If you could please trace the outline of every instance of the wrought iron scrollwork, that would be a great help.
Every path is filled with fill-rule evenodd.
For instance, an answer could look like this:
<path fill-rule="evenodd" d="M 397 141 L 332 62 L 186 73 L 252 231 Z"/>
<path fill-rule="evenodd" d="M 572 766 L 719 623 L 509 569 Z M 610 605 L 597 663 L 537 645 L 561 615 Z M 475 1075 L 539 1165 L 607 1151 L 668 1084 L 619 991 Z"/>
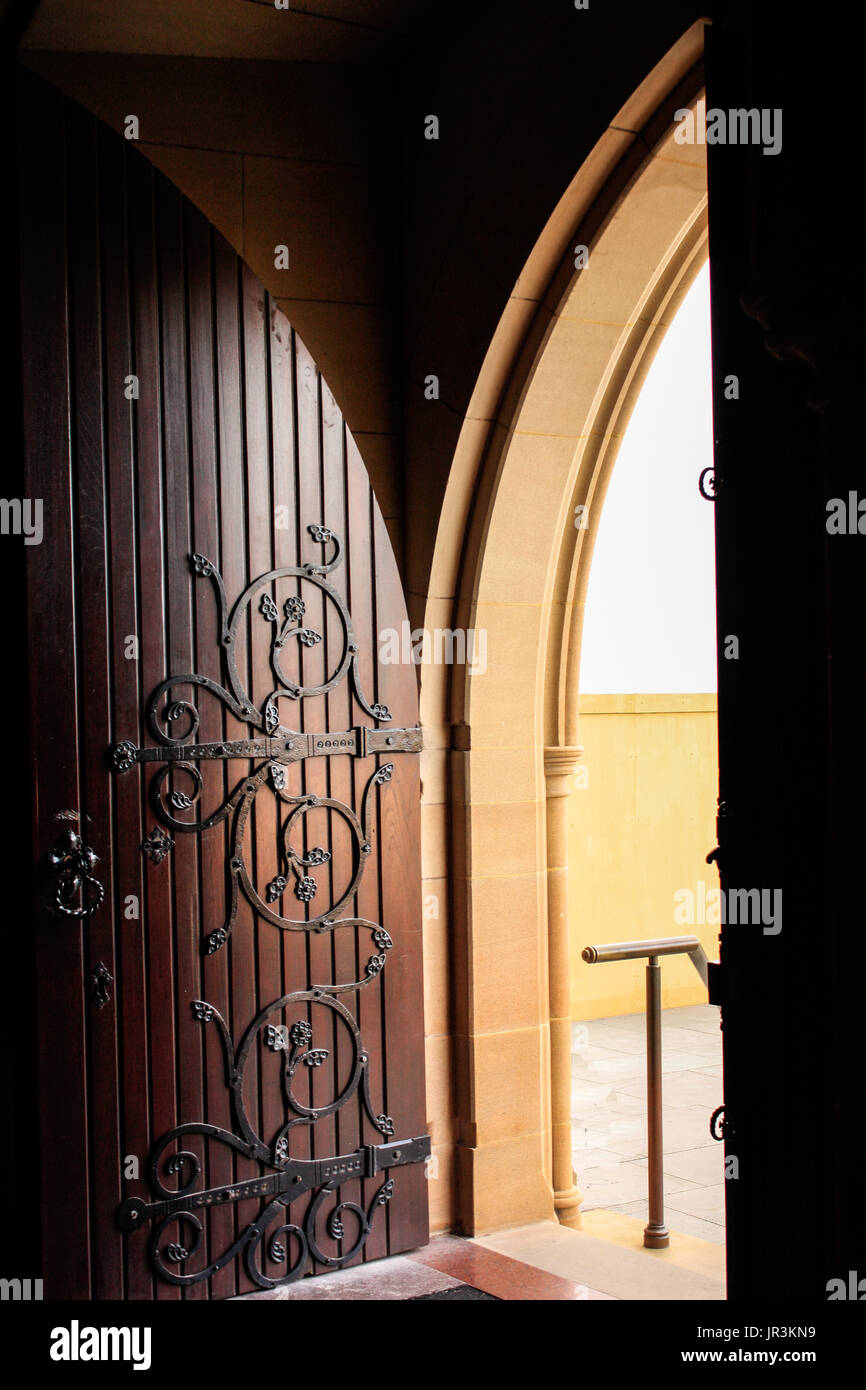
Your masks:
<path fill-rule="evenodd" d="M 733 1125 L 726 1114 L 725 1105 L 716 1108 L 710 1118 L 709 1127 L 712 1138 L 719 1142 L 733 1137 L 734 1131 Z"/>
<path fill-rule="evenodd" d="M 283 929 L 305 931 L 374 925 L 339 916 L 356 892 L 371 845 L 374 790 L 392 779 L 393 762 L 378 767 L 370 776 L 362 796 L 360 816 L 338 799 L 288 794 L 287 766 L 303 759 L 341 754 L 357 757 L 422 750 L 420 728 L 382 730 L 360 726 L 347 731 L 312 733 L 293 731 L 280 723 L 279 702 L 327 694 L 346 677 L 361 708 L 379 723 L 392 719 L 387 705 L 369 702 L 362 689 L 358 661 L 359 648 L 345 601 L 326 577 L 342 562 L 340 538 L 323 526 L 307 527 L 316 543 L 335 547 L 330 561 L 273 569 L 251 581 L 230 612 L 224 581 L 214 562 L 197 552 L 190 559 L 195 574 L 212 582 L 216 596 L 227 686 L 195 673 L 172 676 L 161 683 L 148 700 L 147 719 L 158 746 L 143 748 L 125 739 L 112 750 L 112 763 L 118 774 L 150 761 L 160 764 L 150 784 L 150 802 L 163 827 L 178 833 L 203 832 L 228 819 L 231 825 L 230 902 L 225 922 L 206 937 L 207 952 L 219 951 L 230 936 L 237 915 L 240 891 L 263 919 Z M 280 661 L 291 641 L 306 647 L 317 645 L 322 635 L 304 623 L 306 606 L 300 595 L 290 595 L 279 607 L 274 597 L 277 582 L 285 579 L 314 583 L 338 612 L 342 641 L 337 661 L 324 683 L 308 686 L 289 679 Z M 346 891 L 315 914 L 294 916 L 279 908 L 288 892 L 305 908 L 317 897 L 319 885 L 311 870 L 329 863 L 331 853 L 317 846 L 304 855 L 292 841 L 308 811 L 320 807 L 341 817 L 351 832 L 354 863 Z M 261 895 L 253 883 L 244 858 L 243 839 L 254 800 L 265 783 L 286 812 L 280 830 L 281 861 Z M 237 659 L 238 631 L 257 599 L 260 616 L 272 626 L 270 664 L 277 683 L 258 709 L 240 679 Z M 260 737 L 204 743 L 194 741 L 201 721 L 193 700 L 171 698 L 178 687 L 202 688 L 218 698 L 234 716 L 259 731 Z M 214 813 L 190 821 L 183 816 L 197 807 L 202 791 L 201 761 L 241 759 L 260 764 L 239 781 Z M 158 864 L 175 841 L 159 826 L 143 841 L 142 850 Z M 178 775 L 187 780 L 186 790 L 177 787 Z"/>
<path fill-rule="evenodd" d="M 242 893 L 259 918 L 287 931 L 370 933 L 370 955 L 356 950 L 358 979 L 325 981 L 280 997 L 259 1012 L 236 1047 L 221 1011 L 203 998 L 191 1002 L 196 1019 L 219 1034 L 234 1124 L 231 1130 L 199 1120 L 180 1124 L 157 1140 L 148 1159 L 148 1183 L 154 1199 L 128 1198 L 117 1211 L 117 1222 L 126 1233 L 149 1228 L 150 1260 L 159 1277 L 180 1286 L 202 1282 L 241 1255 L 254 1282 L 265 1289 L 300 1278 L 314 1262 L 336 1269 L 354 1259 L 369 1237 L 378 1209 L 389 1202 L 395 1189 L 390 1169 L 424 1161 L 430 1153 L 429 1135 L 394 1141 L 395 1121 L 372 1101 L 370 1062 L 357 1021 L 340 997 L 375 985 L 394 943 L 382 924 L 355 916 L 341 917 L 356 893 L 371 850 L 377 790 L 392 779 L 394 762 L 383 762 L 368 776 L 357 811 L 335 798 L 289 792 L 288 766 L 303 759 L 341 755 L 361 758 L 421 751 L 421 729 L 355 727 L 344 731 L 297 732 L 281 724 L 280 702 L 324 695 L 346 678 L 362 711 L 379 723 L 390 724 L 391 710 L 366 698 L 360 681 L 357 644 L 346 604 L 326 577 L 341 563 L 341 540 L 326 527 L 307 527 L 317 545 L 334 547 L 327 562 L 271 570 L 251 582 L 231 609 L 220 570 L 205 554 L 191 555 L 193 572 L 214 586 L 224 667 L 224 684 L 193 672 L 164 679 L 148 700 L 147 720 L 157 746 L 144 748 L 124 739 L 113 748 L 112 763 L 119 774 L 140 764 L 157 763 L 148 794 L 159 823 L 141 848 L 157 864 L 170 851 L 177 833 L 204 832 L 225 821 L 229 828 L 229 905 L 224 923 L 206 937 L 207 952 L 218 951 L 230 937 Z M 337 611 L 341 636 L 323 684 L 307 685 L 286 673 L 289 647 L 317 648 L 323 635 L 310 625 L 301 594 L 277 597 L 279 581 L 312 582 Z M 324 1160 L 292 1157 L 292 1132 L 334 1114 L 353 1099 L 381 1141 Z M 317 808 L 341 818 L 350 835 L 352 862 L 345 891 L 321 906 L 316 871 L 331 863 L 331 851 L 319 845 L 301 850 L 305 818 Z M 197 1270 L 190 1268 L 204 1242 L 203 1209 L 253 1198 L 265 1199 L 262 1210 L 221 1253 Z M 244 858 L 244 838 L 256 798 L 266 786 L 278 810 L 277 862 L 256 868 L 268 880 L 260 893 Z M 258 707 L 240 679 L 237 638 L 246 621 L 252 643 L 257 623 L 270 627 L 270 668 L 276 683 Z M 198 1186 L 204 1163 L 192 1149 L 196 1141 L 220 1144 L 265 1168 L 260 1177 L 209 1188 Z M 201 719 L 194 698 L 174 698 L 183 689 L 206 690 L 255 732 L 249 739 L 196 742 Z M 260 1134 L 249 1111 L 245 1079 L 252 1058 L 258 1081 L 248 1089 L 257 1094 L 277 1056 L 280 1064 L 281 1119 L 274 1132 Z M 202 761 L 244 759 L 253 764 L 214 812 L 202 814 Z M 339 1197 L 341 1183 L 387 1174 L 366 1206 Z M 287 1208 L 310 1193 L 304 1216 L 287 1220 Z M 340 1246 L 336 1256 L 322 1248 L 323 1232 Z M 282 1268 L 278 1278 L 265 1273 L 265 1260 Z"/>
<path fill-rule="evenodd" d="M 113 981 L 113 977 L 104 962 L 98 961 L 89 978 L 91 1001 L 101 1010 L 111 998 L 108 987 Z"/>
<path fill-rule="evenodd" d="M 104 888 L 94 875 L 93 871 L 98 859 L 92 848 L 84 843 L 80 835 L 70 828 L 61 834 L 47 858 L 47 866 L 51 875 L 53 892 L 53 905 L 59 913 L 76 918 L 87 918 L 100 907 L 104 899 Z"/>
<path fill-rule="evenodd" d="M 430 1154 L 430 1136 L 363 1146 L 352 1152 L 324 1159 L 295 1159 L 288 1154 L 289 1132 L 297 1125 L 309 1125 L 342 1107 L 363 1081 L 363 1102 L 379 1132 L 386 1132 L 369 1102 L 368 1060 L 355 1019 L 335 997 L 338 987 L 317 986 L 284 996 L 265 1007 L 249 1027 L 236 1053 L 226 1021 L 214 1006 L 203 1000 L 192 1001 L 193 1012 L 203 1025 L 215 1025 L 221 1038 L 237 1133 L 210 1124 L 195 1122 L 178 1125 L 156 1143 L 148 1161 L 149 1184 L 156 1200 L 129 1198 L 116 1211 L 117 1224 L 129 1234 L 153 1223 L 149 1246 L 151 1263 L 161 1278 L 178 1285 L 201 1283 L 243 1252 L 250 1276 L 260 1287 L 269 1288 L 298 1279 L 313 1260 L 335 1269 L 355 1258 L 370 1234 L 377 1209 L 391 1200 L 395 1179 L 386 1177 L 366 1209 L 351 1201 L 337 1201 L 324 1225 L 332 1241 L 346 1239 L 345 1216 L 350 1213 L 356 1227 L 353 1237 L 337 1256 L 326 1253 L 318 1242 L 317 1227 L 323 1205 L 342 1183 L 357 1178 L 370 1178 L 397 1167 L 424 1161 Z M 313 1046 L 315 1026 L 304 1018 L 287 1027 L 270 1021 L 296 1005 L 327 1008 L 346 1030 L 351 1048 L 348 1078 L 337 1096 L 314 1108 L 297 1097 L 293 1083 L 301 1066 L 317 1067 L 329 1053 Z M 284 1052 L 282 1087 L 286 1119 L 268 1140 L 256 1131 L 245 1102 L 244 1077 L 257 1037 L 270 1052 Z M 181 1268 L 195 1257 L 205 1231 L 197 1211 L 253 1198 L 269 1198 L 267 1206 L 224 1252 L 194 1273 Z M 259 1178 L 195 1190 L 203 1165 L 196 1154 L 182 1146 L 192 1135 L 218 1142 L 270 1169 Z M 287 1263 L 286 1273 L 273 1279 L 261 1268 L 261 1246 L 269 1229 L 293 1202 L 310 1191 L 313 1195 L 301 1222 L 282 1222 L 270 1235 L 266 1253 L 275 1264 Z M 296 1241 L 297 1257 L 288 1265 L 289 1239 Z M 175 1238 L 163 1245 L 163 1236 L 175 1225 Z"/>
<path fill-rule="evenodd" d="M 154 864 L 160 864 L 166 856 L 170 853 L 174 846 L 174 840 L 161 827 L 156 826 L 142 842 L 142 851 Z"/>
<path fill-rule="evenodd" d="M 714 467 L 706 467 L 701 472 L 699 476 L 698 485 L 701 496 L 706 500 L 715 501 L 718 495 L 721 483 L 721 479 L 717 477 Z"/>

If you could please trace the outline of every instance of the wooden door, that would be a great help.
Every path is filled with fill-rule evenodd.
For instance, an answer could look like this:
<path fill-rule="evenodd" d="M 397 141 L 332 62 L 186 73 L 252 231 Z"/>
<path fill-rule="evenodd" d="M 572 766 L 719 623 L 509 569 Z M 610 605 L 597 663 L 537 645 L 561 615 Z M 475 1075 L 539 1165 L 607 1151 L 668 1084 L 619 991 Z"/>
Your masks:
<path fill-rule="evenodd" d="M 724 896 L 756 889 L 771 895 L 775 921 L 769 926 L 733 919 L 722 925 L 714 992 L 723 1017 L 728 1298 L 739 1300 L 826 1298 L 828 1277 L 849 1268 L 833 1249 L 834 1227 L 852 1224 L 835 1194 L 843 1154 L 836 1150 L 840 1095 L 832 1080 L 843 1074 L 834 1038 L 833 973 L 860 981 L 849 943 L 840 961 L 832 922 L 834 829 L 829 802 L 828 681 L 840 664 L 830 656 L 825 601 L 832 591 L 826 566 L 825 493 L 821 416 L 808 405 L 809 376 L 783 359 L 800 330 L 797 312 L 776 336 L 765 335 L 753 311 L 785 260 L 781 242 L 771 250 L 772 272 L 756 277 L 755 253 L 763 215 L 781 190 L 771 182 L 781 175 L 786 191 L 776 211 L 799 205 L 799 183 L 790 170 L 817 168 L 788 113 L 803 112 L 803 89 L 793 80 L 790 109 L 776 80 L 788 70 L 782 31 L 771 23 L 771 67 L 752 62 L 754 22 L 746 12 L 707 30 L 707 108 L 724 111 L 785 107 L 785 156 L 766 158 L 760 146 L 734 142 L 707 145 L 713 337 L 719 681 L 719 802 L 717 862 Z M 819 1136 L 806 1176 L 785 1143 L 799 1114 L 808 1113 L 809 1133 Z"/>
<path fill-rule="evenodd" d="M 27 552 L 36 859 L 41 873 L 37 922 L 43 1253 L 46 1298 L 219 1298 L 417 1246 L 427 1239 L 420 934 L 419 788 L 416 680 L 411 667 L 378 664 L 378 634 L 404 621 L 402 589 L 384 525 L 355 444 L 315 363 L 258 281 L 197 210 L 130 145 L 47 84 L 22 76 L 21 224 L 24 403 L 27 494 L 43 501 L 44 539 Z"/>

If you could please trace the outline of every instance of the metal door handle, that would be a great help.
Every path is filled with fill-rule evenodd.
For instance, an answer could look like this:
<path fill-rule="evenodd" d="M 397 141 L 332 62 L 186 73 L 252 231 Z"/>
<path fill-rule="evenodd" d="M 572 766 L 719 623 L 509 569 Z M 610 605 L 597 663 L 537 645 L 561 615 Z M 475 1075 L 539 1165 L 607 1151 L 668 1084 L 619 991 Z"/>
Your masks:
<path fill-rule="evenodd" d="M 54 849 L 47 856 L 48 869 L 52 876 L 53 906 L 62 914 L 76 918 L 86 918 L 93 914 L 102 904 L 104 897 L 104 888 L 92 872 L 98 860 L 94 852 L 73 829 L 67 827 L 56 841 Z"/>

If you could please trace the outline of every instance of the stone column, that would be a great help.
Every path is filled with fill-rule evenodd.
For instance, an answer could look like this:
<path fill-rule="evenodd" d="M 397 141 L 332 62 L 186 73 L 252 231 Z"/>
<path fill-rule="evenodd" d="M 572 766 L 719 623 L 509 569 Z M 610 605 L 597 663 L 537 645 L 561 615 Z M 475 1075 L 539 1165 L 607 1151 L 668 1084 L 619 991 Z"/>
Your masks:
<path fill-rule="evenodd" d="M 544 764 L 546 787 L 547 868 L 547 901 L 549 982 L 551 1089 L 552 1164 L 555 1210 L 562 1224 L 578 1224 L 582 1196 L 577 1187 L 572 1162 L 570 956 L 568 905 L 568 801 L 571 778 L 584 749 L 579 747 L 545 747 Z"/>

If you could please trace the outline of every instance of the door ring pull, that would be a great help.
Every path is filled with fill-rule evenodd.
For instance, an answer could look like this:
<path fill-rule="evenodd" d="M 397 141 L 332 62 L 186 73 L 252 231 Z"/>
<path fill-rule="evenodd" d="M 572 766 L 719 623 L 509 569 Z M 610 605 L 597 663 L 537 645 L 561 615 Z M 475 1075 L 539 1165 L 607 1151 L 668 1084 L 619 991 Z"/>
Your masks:
<path fill-rule="evenodd" d="M 104 899 L 104 888 L 92 872 L 98 860 L 92 848 L 84 843 L 81 837 L 71 827 L 64 830 L 56 842 L 54 848 L 47 856 L 48 867 L 53 879 L 53 905 L 59 913 L 76 918 L 86 918 L 93 914 L 101 905 Z"/>

